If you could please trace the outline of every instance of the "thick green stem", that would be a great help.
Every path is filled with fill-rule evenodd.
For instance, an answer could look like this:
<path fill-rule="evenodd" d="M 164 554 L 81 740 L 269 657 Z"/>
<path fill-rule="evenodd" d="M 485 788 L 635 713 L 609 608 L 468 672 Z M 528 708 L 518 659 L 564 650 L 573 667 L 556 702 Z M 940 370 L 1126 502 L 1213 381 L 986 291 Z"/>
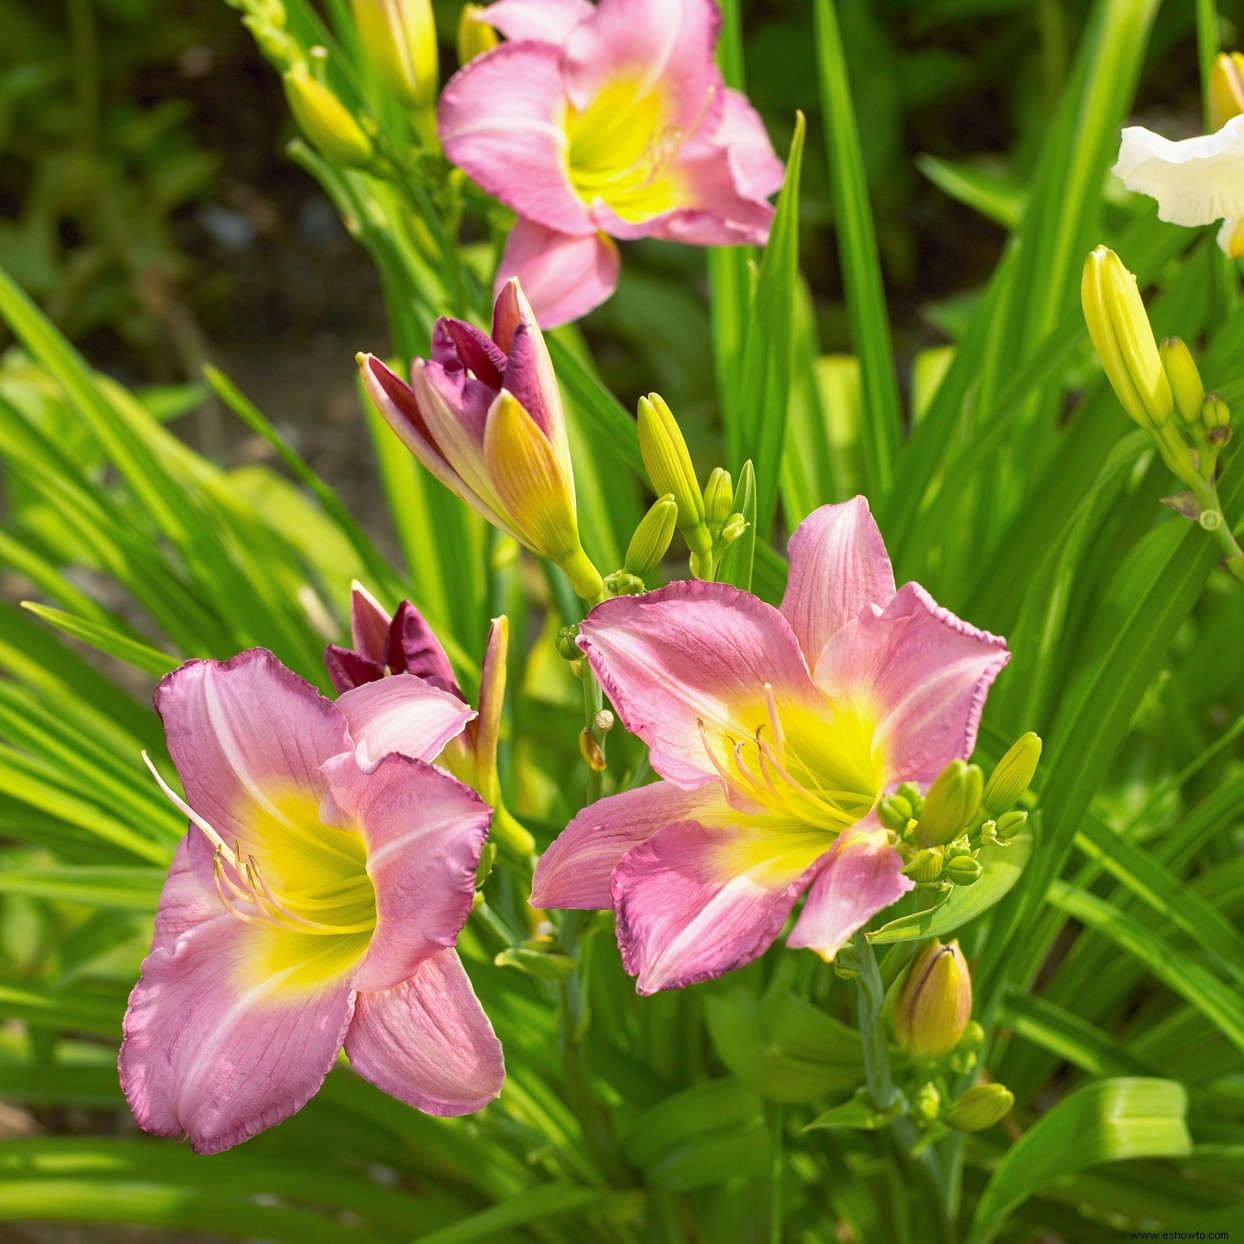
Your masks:
<path fill-rule="evenodd" d="M 894 1101 L 894 1090 L 887 1049 L 883 1010 L 885 989 L 875 957 L 865 935 L 861 932 L 854 940 L 859 964 L 857 982 L 859 1005 L 859 1025 L 863 1048 L 866 1082 L 875 1107 L 880 1111 L 888 1109 Z"/>

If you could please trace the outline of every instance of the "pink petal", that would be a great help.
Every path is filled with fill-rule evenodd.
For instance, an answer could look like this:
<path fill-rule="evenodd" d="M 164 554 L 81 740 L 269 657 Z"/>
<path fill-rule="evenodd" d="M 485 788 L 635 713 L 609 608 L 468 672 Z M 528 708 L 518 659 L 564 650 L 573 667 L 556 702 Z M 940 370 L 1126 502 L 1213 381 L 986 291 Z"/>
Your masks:
<path fill-rule="evenodd" d="M 464 700 L 449 659 L 434 631 L 412 603 L 403 601 L 394 617 L 389 638 L 388 665 L 395 672 L 403 671 L 423 679 L 444 691 Z"/>
<path fill-rule="evenodd" d="M 511 41 L 536 40 L 562 44 L 576 24 L 594 14 L 593 6 L 586 0 L 498 0 L 485 8 L 475 19 L 492 26 Z"/>
<path fill-rule="evenodd" d="M 827 707 L 810 678 L 796 639 L 785 618 L 774 608 L 728 585 L 681 581 L 645 595 L 615 598 L 595 607 L 580 627 L 579 643 L 628 730 L 648 743 L 653 769 L 681 788 L 694 789 L 716 773 L 701 739 L 700 721 L 711 730 L 747 740 L 769 721 L 763 685 L 770 683 L 784 708 L 813 717 L 827 716 Z"/>
<path fill-rule="evenodd" d="M 626 971 L 638 976 L 637 989 L 642 995 L 710 979 L 747 963 L 762 954 L 776 938 L 808 880 L 808 872 L 825 848 L 826 836 L 812 831 L 784 833 L 749 827 L 708 828 L 690 821 L 665 827 L 623 856 L 613 875 L 612 891 L 617 920 L 618 941 Z"/>
<path fill-rule="evenodd" d="M 345 956 L 341 971 L 316 981 L 304 965 L 274 969 L 271 964 L 275 936 L 306 943 L 304 958 L 326 952 L 328 939 L 274 931 L 269 924 L 244 924 L 226 912 L 191 860 L 193 838 L 180 845 L 160 901 L 155 942 L 129 1000 L 119 1061 L 121 1086 L 140 1126 L 161 1136 L 188 1135 L 196 1153 L 215 1153 L 245 1140 L 296 1112 L 314 1095 L 335 1060 L 354 1010 L 350 963 Z"/>
<path fill-rule="evenodd" d="M 367 849 L 367 870 L 376 891 L 377 924 L 368 952 L 354 979 L 359 990 L 387 990 L 407 979 L 428 956 L 453 945 L 470 912 L 481 851 L 492 813 L 474 792 L 440 769 L 396 753 L 388 756 L 369 774 L 363 773 L 349 753 L 324 765 L 340 815 L 361 830 Z"/>
<path fill-rule="evenodd" d="M 609 909 L 612 905 L 610 882 L 615 866 L 630 849 L 666 827 L 686 820 L 722 826 L 738 818 L 725 800 L 720 784 L 714 780 L 690 792 L 663 780 L 601 799 L 580 812 L 539 858 L 533 879 L 531 901 L 536 908 Z"/>
<path fill-rule="evenodd" d="M 664 98 L 662 128 L 688 135 L 703 127 L 711 133 L 721 108 L 720 76 L 712 59 L 721 20 L 719 10 L 712 0 L 600 0 L 592 17 L 575 26 L 565 41 L 564 69 L 568 95 L 575 107 L 584 112 L 601 91 L 618 80 L 634 79 L 640 84 L 634 95 L 638 98 L 658 90 Z"/>
<path fill-rule="evenodd" d="M 712 142 L 727 149 L 737 188 L 744 197 L 759 201 L 766 200 L 780 189 L 785 177 L 785 167 L 774 151 L 762 120 L 745 95 L 728 87 L 724 92 L 724 106 L 721 119 L 712 134 Z"/>
<path fill-rule="evenodd" d="M 439 135 L 447 157 L 466 172 L 481 188 L 519 213 L 558 231 L 581 234 L 593 231 L 587 209 L 571 183 L 567 158 L 566 111 L 568 106 L 562 78 L 560 48 L 548 43 L 525 42 L 502 45 L 461 68 L 443 89 L 438 108 Z"/>
<path fill-rule="evenodd" d="M 369 660 L 383 665 L 386 661 L 391 618 L 369 591 L 356 581 L 352 584 L 351 615 L 352 640 L 355 651 Z"/>
<path fill-rule="evenodd" d="M 499 1095 L 505 1077 L 501 1047 L 455 951 L 447 948 L 424 960 L 409 979 L 387 991 L 359 993 L 354 1018 L 345 1039 L 345 1048 L 354 1070 L 391 1096 L 429 1114 L 452 1117 L 477 1111 Z"/>
<path fill-rule="evenodd" d="M 889 843 L 887 833 L 870 820 L 845 833 L 837 840 L 810 887 L 807 901 L 787 941 L 788 947 L 810 947 L 828 961 L 874 914 L 895 902 L 913 887 L 913 882 L 902 874 L 902 858 Z"/>
<path fill-rule="evenodd" d="M 163 678 L 155 694 L 155 705 L 164 723 L 169 750 L 184 786 L 188 804 L 230 844 L 241 843 L 243 854 L 255 854 L 263 867 L 269 857 L 268 834 L 280 833 L 294 800 L 313 817 L 328 787 L 319 767 L 328 759 L 352 748 L 345 719 L 335 704 L 286 668 L 266 649 L 252 649 L 224 662 L 192 660 Z M 210 857 L 204 880 L 210 884 Z"/>
<path fill-rule="evenodd" d="M 875 721 L 874 744 L 887 787 L 906 780 L 928 783 L 953 759 L 971 755 L 987 690 L 1010 656 L 1003 639 L 975 628 L 938 606 L 923 588 L 911 583 L 904 585 L 882 611 L 872 604 L 829 639 L 816 665 L 815 680 L 833 704 L 853 704 Z"/>
<path fill-rule="evenodd" d="M 394 752 L 425 761 L 434 759 L 449 740 L 457 736 L 476 715 L 461 699 L 412 674 L 395 674 L 380 680 L 364 684 L 341 695 L 336 703 L 346 719 L 359 765 L 369 770 L 387 755 Z"/>
<path fill-rule="evenodd" d="M 616 244 L 597 231 L 582 235 L 557 232 L 520 216 L 509 236 L 496 279 L 498 290 L 511 278 L 519 278 L 531 302 L 541 328 L 553 328 L 581 317 L 608 298 L 616 287 L 620 268 L 620 260 Z"/>
<path fill-rule="evenodd" d="M 895 595 L 894 577 L 882 536 L 870 512 L 867 500 L 860 496 L 849 501 L 821 507 L 799 524 L 789 541 L 790 570 L 786 590 L 780 608 L 798 637 L 809 666 L 814 667 L 830 636 L 858 616 L 869 603 L 884 608 Z"/>

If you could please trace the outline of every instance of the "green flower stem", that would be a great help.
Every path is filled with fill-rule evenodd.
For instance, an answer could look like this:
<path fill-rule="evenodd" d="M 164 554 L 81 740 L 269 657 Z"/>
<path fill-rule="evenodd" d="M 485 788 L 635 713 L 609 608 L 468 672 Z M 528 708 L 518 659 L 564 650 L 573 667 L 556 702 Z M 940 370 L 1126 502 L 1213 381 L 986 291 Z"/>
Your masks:
<path fill-rule="evenodd" d="M 872 948 L 862 931 L 855 936 L 855 948 L 858 958 L 859 973 L 857 980 L 859 1007 L 859 1026 L 863 1047 L 866 1083 L 876 1109 L 883 1112 L 892 1105 L 895 1095 L 888 1055 L 884 1019 L 882 1013 L 885 996 L 885 987 Z"/>
<path fill-rule="evenodd" d="M 1220 520 L 1215 527 L 1205 528 L 1214 538 L 1228 560 L 1228 569 L 1238 579 L 1244 582 L 1244 552 L 1232 531 L 1232 527 L 1222 510 L 1222 506 L 1215 482 L 1202 479 L 1199 475 L 1193 475 L 1186 480 L 1201 508 L 1202 513 L 1218 513 Z"/>

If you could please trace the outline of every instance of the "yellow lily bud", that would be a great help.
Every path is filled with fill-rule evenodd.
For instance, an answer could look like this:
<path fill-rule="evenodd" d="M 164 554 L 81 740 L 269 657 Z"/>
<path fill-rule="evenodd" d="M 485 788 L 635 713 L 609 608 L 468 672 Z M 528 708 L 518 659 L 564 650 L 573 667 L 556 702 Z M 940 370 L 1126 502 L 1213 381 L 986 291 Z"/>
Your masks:
<path fill-rule="evenodd" d="M 1205 399 L 1205 390 L 1194 359 L 1187 345 L 1179 337 L 1163 338 L 1160 350 L 1160 356 L 1173 396 L 1176 408 L 1187 423 L 1194 424 L 1200 420 L 1202 405 Z"/>
<path fill-rule="evenodd" d="M 897 1043 L 912 1059 L 922 1062 L 938 1062 L 954 1051 L 970 1022 L 972 1002 L 971 978 L 957 940 L 947 946 L 938 941 L 930 943 L 912 963 L 897 999 L 894 1014 L 894 1030 Z"/>
<path fill-rule="evenodd" d="M 995 819 L 1016 805 L 1028 788 L 1036 771 L 1042 750 L 1042 740 L 1034 732 L 1027 732 L 1016 741 L 999 762 L 985 787 L 981 802 L 984 809 Z"/>
<path fill-rule="evenodd" d="M 641 454 L 654 490 L 660 495 L 671 494 L 676 502 L 678 513 L 677 524 L 694 556 L 707 557 L 711 552 L 712 540 L 705 522 L 705 504 L 685 440 L 669 407 L 659 395 L 651 394 L 638 403 L 638 426 Z"/>
<path fill-rule="evenodd" d="M 1201 412 L 1201 417 L 1209 444 L 1217 449 L 1229 443 L 1232 432 L 1230 410 L 1226 402 L 1216 393 L 1207 394 Z"/>
<path fill-rule="evenodd" d="M 941 1116 L 941 1122 L 962 1132 L 975 1132 L 984 1130 L 996 1124 L 1009 1113 L 1014 1103 L 1014 1096 L 1004 1085 L 993 1083 L 974 1086 L 961 1095 Z"/>
<path fill-rule="evenodd" d="M 1212 70 L 1209 81 L 1209 123 L 1211 131 L 1216 132 L 1235 116 L 1244 113 L 1244 53 L 1219 53 Z"/>
<path fill-rule="evenodd" d="M 286 96 L 292 113 L 302 133 L 324 158 L 331 162 L 351 167 L 367 167 L 373 159 L 373 149 L 371 141 L 350 112 L 329 88 L 312 76 L 305 67 L 295 66 L 283 75 Z"/>
<path fill-rule="evenodd" d="M 465 65 L 471 61 L 498 46 L 500 39 L 498 34 L 492 26 L 479 20 L 486 6 L 468 2 L 462 7 L 457 32 L 457 52 L 460 65 Z"/>
<path fill-rule="evenodd" d="M 733 512 L 734 502 L 734 492 L 730 473 L 722 468 L 715 468 L 710 475 L 704 494 L 706 521 L 713 538 L 718 538 L 722 528 Z"/>
<path fill-rule="evenodd" d="M 393 95 L 409 105 L 427 105 L 435 99 L 439 85 L 437 38 L 431 0 L 352 0 L 353 11 L 364 51 L 384 85 Z"/>
<path fill-rule="evenodd" d="M 980 803 L 984 777 L 979 768 L 956 758 L 939 774 L 926 794 L 913 839 L 920 846 L 931 846 L 946 843 L 960 834 L 972 820 Z"/>
<path fill-rule="evenodd" d="M 656 501 L 640 521 L 629 544 L 625 558 L 625 571 L 644 581 L 656 570 L 669 548 L 675 530 L 678 513 L 678 507 L 671 494 L 667 494 Z"/>
<path fill-rule="evenodd" d="M 1174 409 L 1174 400 L 1135 278 L 1108 247 L 1098 246 L 1086 260 L 1082 281 L 1082 304 L 1089 333 L 1106 375 L 1126 411 L 1142 428 L 1157 429 L 1167 422 Z"/>

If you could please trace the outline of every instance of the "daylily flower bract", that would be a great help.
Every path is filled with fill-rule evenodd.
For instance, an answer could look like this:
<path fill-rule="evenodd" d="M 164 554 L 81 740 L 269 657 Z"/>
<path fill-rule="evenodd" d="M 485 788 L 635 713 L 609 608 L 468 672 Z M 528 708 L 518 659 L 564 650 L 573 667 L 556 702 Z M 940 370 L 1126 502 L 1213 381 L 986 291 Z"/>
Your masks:
<path fill-rule="evenodd" d="M 615 598 L 596 607 L 580 626 L 578 642 L 629 731 L 643 739 L 662 781 L 605 798 L 581 812 L 543 855 L 534 877 L 532 901 L 536 907 L 614 909 L 623 961 L 642 994 L 712 978 L 754 959 L 773 942 L 804 892 L 808 898 L 787 941 L 831 959 L 856 929 L 911 888 L 900 857 L 872 812 L 880 797 L 906 780 L 928 784 L 952 760 L 970 755 L 988 687 L 1010 657 L 1003 640 L 958 620 L 913 583 L 896 590 L 884 543 L 863 497 L 815 511 L 790 538 L 790 578 L 780 610 L 730 586 L 683 581 L 643 596 Z"/>
<path fill-rule="evenodd" d="M 126 1011 L 120 1069 L 122 1087 L 140 1126 L 159 1135 L 187 1134 L 196 1152 L 217 1153 L 300 1110 L 318 1088 L 344 1046 L 354 1070 L 393 1096 L 430 1114 L 453 1115 L 476 1111 L 499 1093 L 504 1075 L 501 1051 L 453 946 L 468 916 L 490 811 L 474 792 L 421 758 L 436 754 L 473 714 L 460 700 L 408 674 L 368 684 L 330 702 L 260 648 L 223 662 L 193 660 L 164 678 L 155 696 L 187 800 L 171 795 L 193 823 L 177 849 L 157 910 L 153 943 Z"/>
<path fill-rule="evenodd" d="M 767 200 L 782 184 L 783 172 L 760 119 L 743 94 L 725 87 L 712 57 L 722 17 L 712 0 L 602 0 L 594 7 L 585 0 L 500 0 L 479 14 L 511 41 L 469 63 L 445 86 L 439 106 L 439 132 L 447 157 L 519 215 L 500 267 L 498 284 L 519 275 L 544 328 L 578 318 L 611 295 L 618 279 L 619 257 L 612 239 L 654 238 L 698 245 L 764 244 L 773 214 Z"/>

